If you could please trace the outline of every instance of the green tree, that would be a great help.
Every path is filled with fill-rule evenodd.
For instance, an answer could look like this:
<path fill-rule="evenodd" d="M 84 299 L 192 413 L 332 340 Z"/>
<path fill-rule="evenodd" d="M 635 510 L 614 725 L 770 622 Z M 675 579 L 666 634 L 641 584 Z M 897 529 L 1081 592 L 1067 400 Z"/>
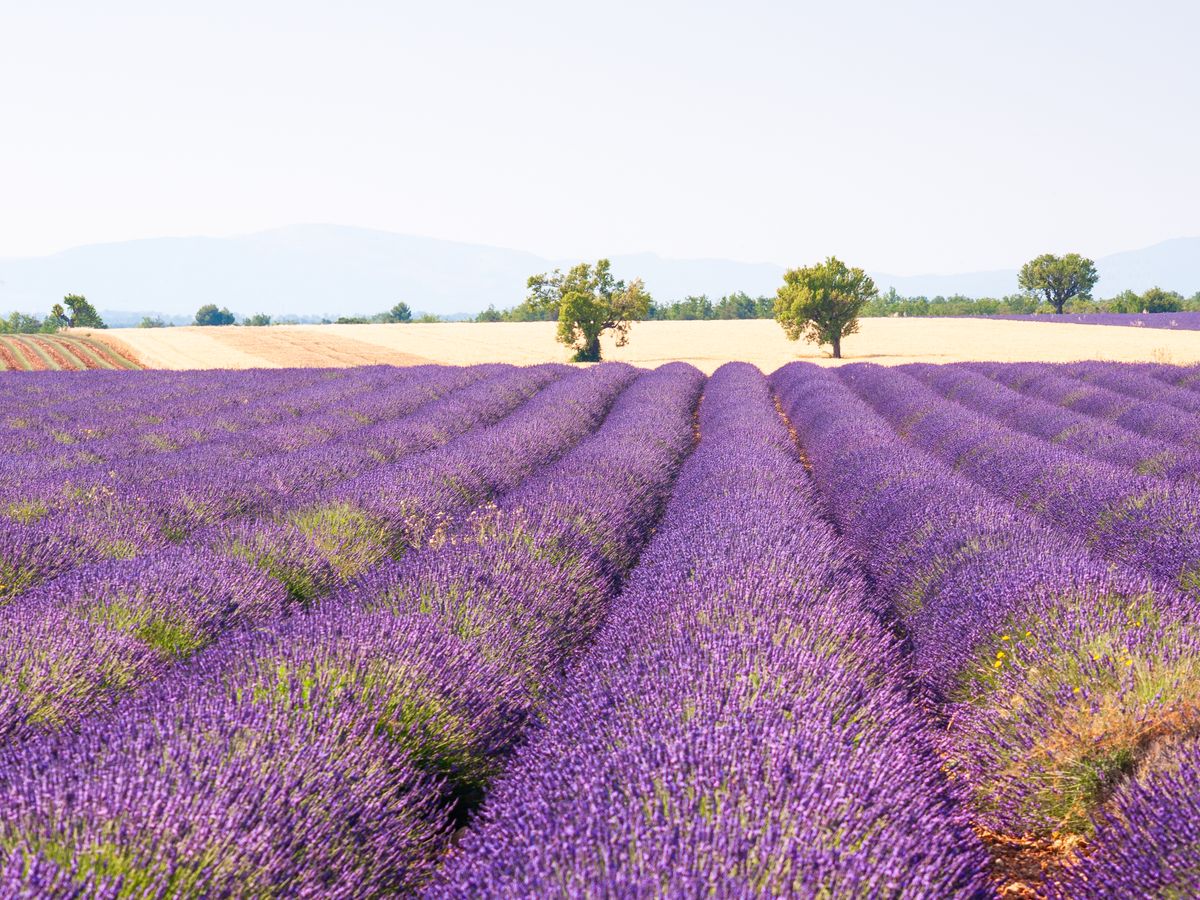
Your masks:
<path fill-rule="evenodd" d="M 65 296 L 62 304 L 56 304 L 52 307 L 50 317 L 60 325 L 68 327 L 87 327 L 103 329 L 107 327 L 93 306 L 86 299 L 83 295 L 69 294 Z"/>
<path fill-rule="evenodd" d="M 524 304 L 530 311 L 558 321 L 557 339 L 574 350 L 573 361 L 600 361 L 600 336 L 606 331 L 612 331 L 616 336 L 617 346 L 625 346 L 632 323 L 647 318 L 652 300 L 640 279 L 634 280 L 628 285 L 612 276 L 610 260 L 602 259 L 593 266 L 581 262 L 564 274 L 559 270 L 529 277 L 527 284 L 529 293 Z"/>
<path fill-rule="evenodd" d="M 708 295 L 689 295 L 671 306 L 670 319 L 687 321 L 712 319 L 714 315 L 712 303 L 707 296 Z"/>
<path fill-rule="evenodd" d="M 256 313 L 243 319 L 241 324 L 254 328 L 263 328 L 271 324 L 271 317 L 264 313 Z"/>
<path fill-rule="evenodd" d="M 142 318 L 142 319 L 138 326 L 140 328 L 162 328 L 167 327 L 166 323 L 161 317 L 155 316 L 147 316 Z"/>
<path fill-rule="evenodd" d="M 1039 296 L 1051 305 L 1057 314 L 1062 314 L 1066 303 L 1074 298 L 1091 300 L 1091 291 L 1099 279 L 1094 262 L 1073 252 L 1061 257 L 1046 253 L 1025 264 L 1019 273 L 1018 286 L 1028 293 Z"/>
<path fill-rule="evenodd" d="M 236 321 L 235 317 L 228 308 L 219 308 L 214 304 L 205 304 L 195 314 L 195 324 L 199 326 L 222 326 L 233 325 Z"/>
<path fill-rule="evenodd" d="M 475 316 L 475 322 L 500 322 L 505 320 L 505 314 L 495 308 L 494 304 L 490 304 L 488 308 Z"/>
<path fill-rule="evenodd" d="M 400 302 L 381 315 L 381 321 L 385 323 L 402 323 L 411 322 L 413 318 L 412 312 L 409 306 L 404 302 Z"/>
<path fill-rule="evenodd" d="M 822 264 L 789 270 L 784 277 L 784 285 L 778 289 L 774 307 L 775 316 L 791 340 L 805 339 L 818 344 L 831 344 L 834 358 L 841 358 L 841 339 L 858 331 L 858 314 L 865 304 L 877 296 L 876 284 L 861 269 L 848 267 L 835 257 L 829 257 Z"/>
<path fill-rule="evenodd" d="M 758 310 L 756 300 L 744 292 L 739 291 L 723 297 L 714 306 L 714 316 L 719 319 L 750 319 L 756 317 Z"/>
<path fill-rule="evenodd" d="M 1183 309 L 1185 302 L 1184 297 L 1177 292 L 1165 290 L 1155 286 L 1145 292 L 1141 297 L 1141 308 L 1136 311 L 1149 313 L 1162 312 L 1177 312 Z"/>
<path fill-rule="evenodd" d="M 0 319 L 0 333 L 17 334 L 27 334 L 52 331 L 57 329 L 58 323 L 49 317 L 44 321 L 36 316 L 13 310 L 6 319 Z"/>
<path fill-rule="evenodd" d="M 1101 307 L 1102 311 L 1116 313 L 1141 313 L 1141 297 L 1134 291 L 1128 289 L 1115 296 L 1102 302 Z"/>

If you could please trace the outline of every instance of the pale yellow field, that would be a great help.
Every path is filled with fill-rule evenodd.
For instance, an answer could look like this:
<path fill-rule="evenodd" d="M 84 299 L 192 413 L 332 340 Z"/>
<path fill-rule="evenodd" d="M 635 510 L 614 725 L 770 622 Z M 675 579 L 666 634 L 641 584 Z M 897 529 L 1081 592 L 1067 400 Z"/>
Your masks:
<path fill-rule="evenodd" d="M 391 364 L 504 362 L 522 364 L 567 360 L 568 350 L 554 341 L 554 323 L 441 323 L 437 324 L 174 328 L 162 329 L 117 329 L 91 333 L 126 347 L 147 367 L 173 369 Z M 865 360 L 885 364 L 979 360 L 1064 362 L 1084 359 L 1200 363 L 1200 333 L 1141 328 L 971 319 L 912 319 L 862 319 L 861 332 L 843 341 L 844 362 Z M 648 367 L 679 359 L 710 373 L 726 361 L 745 360 L 768 372 L 797 358 L 823 364 L 835 364 L 826 351 L 804 342 L 788 342 L 778 324 L 770 320 L 690 322 L 647 322 L 634 325 L 628 346 L 616 349 L 609 339 L 603 343 L 603 357 Z"/>

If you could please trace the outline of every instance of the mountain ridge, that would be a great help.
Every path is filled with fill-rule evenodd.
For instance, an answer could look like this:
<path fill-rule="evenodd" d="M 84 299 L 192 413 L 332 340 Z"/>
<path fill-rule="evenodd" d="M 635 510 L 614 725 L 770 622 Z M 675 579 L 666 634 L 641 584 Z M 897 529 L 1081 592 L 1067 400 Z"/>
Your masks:
<path fill-rule="evenodd" d="M 41 311 L 67 293 L 82 293 L 104 310 L 151 310 L 169 316 L 189 315 L 206 302 L 229 307 L 241 315 L 262 312 L 274 315 L 323 316 L 370 314 L 403 300 L 416 310 L 444 315 L 477 313 L 492 304 L 501 309 L 520 303 L 528 275 L 573 264 L 521 250 L 351 226 L 300 223 L 232 237 L 159 237 L 85 245 L 38 257 L 0 259 L 0 311 Z M 678 259 L 642 252 L 610 256 L 618 278 L 642 277 L 655 298 L 666 301 L 701 292 L 715 298 L 741 289 L 753 295 L 773 293 L 786 269 L 773 262 L 752 263 L 716 258 Z M 1098 258 L 1099 297 L 1156 285 L 1188 294 L 1200 290 L 1200 237 L 1183 237 Z M 881 291 L 893 287 L 903 295 L 1001 296 L 1016 292 L 1016 268 L 961 273 L 900 276 L 871 271 Z"/>

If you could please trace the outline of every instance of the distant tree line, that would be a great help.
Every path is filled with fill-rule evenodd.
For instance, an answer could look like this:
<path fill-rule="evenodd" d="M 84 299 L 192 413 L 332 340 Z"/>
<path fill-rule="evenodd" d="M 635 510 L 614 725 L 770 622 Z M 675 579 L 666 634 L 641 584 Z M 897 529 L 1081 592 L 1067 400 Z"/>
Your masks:
<path fill-rule="evenodd" d="M 332 320 L 328 318 L 302 320 L 294 316 L 286 316 L 276 320 L 266 313 L 257 313 L 243 318 L 239 324 L 236 315 L 226 307 L 218 307 L 214 304 L 206 304 L 197 311 L 193 323 L 198 326 L 222 326 L 239 325 L 249 327 L 263 327 L 275 324 L 297 324 L 304 322 L 315 324 L 393 324 L 413 322 L 426 323 L 443 321 L 438 315 L 426 314 L 414 315 L 407 303 L 399 302 L 386 311 L 369 316 L 345 316 Z M 139 327 L 149 328 L 168 327 L 160 317 L 144 317 Z"/>
<path fill-rule="evenodd" d="M 415 316 L 409 305 L 401 301 L 387 311 L 369 316 L 360 316 L 340 317 L 327 324 L 394 324 L 414 322 L 421 323 L 441 322 L 440 316 L 426 313 Z"/>
<path fill-rule="evenodd" d="M 104 329 L 107 325 L 89 301 L 83 295 L 67 294 L 61 303 L 55 303 L 45 318 L 16 311 L 12 312 L 5 318 L 0 318 L 0 333 L 51 333 L 67 327 L 86 327 Z"/>
<path fill-rule="evenodd" d="M 976 298 L 963 295 L 937 296 L 903 296 L 892 288 L 865 302 L 859 313 L 859 317 L 953 317 L 1007 315 L 1050 314 L 1055 311 L 1051 304 L 1029 294 L 1017 293 L 999 298 Z M 714 302 L 705 295 L 691 296 L 667 303 L 651 302 L 646 320 L 679 321 L 696 320 L 773 319 L 775 297 L 753 297 L 743 292 L 735 292 Z M 1064 313 L 1106 312 L 1125 313 L 1200 311 L 1200 291 L 1188 297 L 1176 292 L 1154 287 L 1140 294 L 1129 290 L 1108 299 L 1089 299 L 1075 298 L 1065 303 Z M 522 304 L 510 310 L 496 310 L 493 306 L 475 316 L 475 322 L 514 322 L 556 320 L 556 315 L 533 311 Z"/>
<path fill-rule="evenodd" d="M 1052 304 L 1029 294 L 1019 293 L 1000 298 L 975 298 L 959 295 L 927 297 L 923 296 L 904 297 L 898 294 L 894 288 L 865 304 L 860 314 L 864 317 L 926 317 L 1052 314 L 1056 311 Z M 1188 297 L 1176 292 L 1154 287 L 1140 294 L 1129 290 L 1108 299 L 1088 299 L 1077 297 L 1065 302 L 1063 311 L 1067 313 L 1089 313 L 1102 312 L 1125 313 L 1200 311 L 1200 291 Z"/>
<path fill-rule="evenodd" d="M 706 295 L 690 295 L 678 300 L 662 303 L 650 299 L 644 320 L 674 321 L 772 318 L 774 298 L 762 296 L 753 297 L 743 292 L 736 292 L 713 301 Z M 475 322 L 506 322 L 557 321 L 558 309 L 552 305 L 536 305 L 528 299 L 516 307 L 506 310 L 497 310 L 493 304 L 474 318 Z"/>

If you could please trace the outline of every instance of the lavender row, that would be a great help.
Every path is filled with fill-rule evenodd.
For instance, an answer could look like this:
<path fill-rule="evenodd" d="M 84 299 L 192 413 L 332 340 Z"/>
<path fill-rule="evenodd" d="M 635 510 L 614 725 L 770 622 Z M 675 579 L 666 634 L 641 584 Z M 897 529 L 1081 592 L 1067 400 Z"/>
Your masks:
<path fill-rule="evenodd" d="M 96 461 L 111 463 L 209 443 L 217 444 L 246 434 L 335 409 L 344 409 L 348 421 L 364 406 L 370 415 L 379 394 L 442 380 L 480 377 L 489 367 L 471 369 L 425 366 L 402 369 L 377 367 L 319 375 L 311 371 L 255 372 L 232 378 L 226 373 L 187 374 L 185 389 L 162 373 L 138 373 L 125 382 L 112 383 L 103 397 L 74 397 L 80 380 L 52 374 L 33 397 L 12 398 L 16 385 L 10 380 L 0 406 L 0 443 L 18 464 L 38 464 L 46 472 Z"/>
<path fill-rule="evenodd" d="M 671 366 L 644 376 L 623 393 L 598 432 L 487 514 L 453 532 L 440 551 L 414 551 L 386 572 L 328 600 L 319 610 L 265 631 L 235 633 L 127 704 L 114 717 L 88 720 L 76 736 L 42 736 L 0 752 L 0 850 L 21 861 L 0 893 L 29 889 L 26 868 L 40 879 L 90 879 L 96 890 L 119 890 L 131 895 L 263 894 L 353 897 L 413 889 L 430 874 L 448 844 L 455 806 L 483 788 L 571 652 L 588 637 L 589 607 L 611 594 L 621 563 L 636 551 L 692 438 L 691 412 L 703 378 L 689 367 Z M 581 615 L 559 615 L 568 606 Z"/>
<path fill-rule="evenodd" d="M 497 494 L 510 490 L 535 471 L 571 448 L 600 425 L 619 394 L 635 379 L 638 371 L 624 364 L 608 364 L 575 373 L 555 382 L 518 407 L 519 394 L 476 414 L 493 416 L 493 424 L 466 430 L 460 437 L 426 453 L 415 454 L 390 465 L 372 467 L 357 476 L 320 492 L 317 497 L 288 509 L 278 518 L 238 522 L 213 529 L 203 540 L 217 552 L 250 561 L 284 583 L 293 599 L 305 605 L 385 560 L 402 557 L 410 548 L 442 540 L 462 517 Z M 502 419 L 496 413 L 512 411 Z"/>
<path fill-rule="evenodd" d="M 1066 367 L 1050 367 L 1037 364 L 1004 365 L 983 363 L 967 366 L 1026 395 L 1110 422 L 1136 434 L 1172 443 L 1188 450 L 1200 449 L 1200 414 L 1159 400 L 1170 388 L 1154 378 L 1145 397 L 1133 397 L 1098 384 L 1090 384 L 1071 377 Z M 1190 397 L 1200 397 L 1179 389 Z"/>
<path fill-rule="evenodd" d="M 434 616 L 453 632 L 475 643 L 480 657 L 501 666 L 515 680 L 493 691 L 488 703 L 496 714 L 519 726 L 531 716 L 551 692 L 565 667 L 595 631 L 623 573 L 632 565 L 669 492 L 675 471 L 692 444 L 692 412 L 704 378 L 692 367 L 675 363 L 641 377 L 622 394 L 599 431 L 555 464 L 468 517 L 442 539 L 368 575 L 330 602 L 367 610 Z M 494 773 L 495 750 L 481 756 L 463 750 L 459 765 L 444 772 L 463 796 L 474 796 Z M 511 733 L 492 744 L 506 750 L 514 737 Z"/>
<path fill-rule="evenodd" d="M 1146 475 L 1157 475 L 1173 480 L 1200 481 L 1200 450 L 1192 450 L 1127 430 L 1109 421 L 1095 418 L 1073 409 L 1013 390 L 966 366 L 950 365 L 911 364 L 899 368 L 948 399 L 984 415 L 1008 427 L 1051 443 L 1061 448 Z M 1021 367 L 1009 370 L 1015 374 Z"/>
<path fill-rule="evenodd" d="M 204 526 L 251 514 L 262 516 L 281 503 L 292 484 L 287 467 L 276 461 L 272 467 L 258 470 L 274 481 L 274 485 L 230 469 L 204 478 L 162 468 L 136 477 L 142 483 L 119 499 L 106 489 L 86 497 L 76 509 L 59 510 L 46 520 L 29 523 L 0 522 L 0 606 L 39 581 L 90 560 L 117 559 L 172 552 L 172 547 Z M 355 455 L 343 447 L 321 481 L 326 483 L 378 464 L 371 451 L 394 458 L 434 447 L 479 424 L 495 421 L 538 389 L 559 376 L 558 367 L 539 367 L 527 370 L 507 370 L 427 405 L 419 404 L 416 413 L 394 423 L 380 423 L 388 429 L 366 452 Z M 311 463 L 293 474 L 303 476 L 311 472 Z"/>
<path fill-rule="evenodd" d="M 326 411 L 301 413 L 301 406 L 280 425 L 253 423 L 252 427 L 232 433 L 225 430 L 229 420 L 220 417 L 209 427 L 219 432 L 219 438 L 188 443 L 161 435 L 161 449 L 151 460 L 141 456 L 107 461 L 86 450 L 94 461 L 83 465 L 75 463 L 64 471 L 43 466 L 31 469 L 11 458 L 0 473 L 7 484 L 3 509 L 10 518 L 32 521 L 79 509 L 104 514 L 108 505 L 154 504 L 154 491 L 166 482 L 182 481 L 198 484 L 227 481 L 240 483 L 259 472 L 266 473 L 304 449 L 370 436 L 372 429 L 412 415 L 427 404 L 478 381 L 505 377 L 503 372 L 479 366 L 474 369 L 423 369 L 420 375 L 393 376 L 392 382 L 380 381 L 370 393 L 370 412 L 338 410 L 337 403 L 346 401 L 345 396 L 328 398 L 333 405 Z M 270 492 L 270 481 L 262 479 L 261 494 Z M 127 423 L 116 417 L 112 422 L 129 430 Z M 197 429 L 180 425 L 175 428 L 193 432 Z M 373 379 L 357 388 L 372 387 Z"/>
<path fill-rule="evenodd" d="M 905 441 L 924 449 L 981 487 L 1084 541 L 1096 553 L 1119 564 L 1147 572 L 1156 579 L 1200 596 L 1200 488 L 1191 483 L 1170 483 L 1105 464 L 1006 427 L 995 420 L 952 403 L 904 373 L 869 364 L 854 364 L 838 369 L 838 377 L 897 429 Z"/>
<path fill-rule="evenodd" d="M 904 689 L 900 650 L 880 623 L 859 571 L 821 517 L 793 446 L 760 374 L 750 366 L 730 363 L 709 380 L 700 412 L 701 444 L 684 466 L 662 523 L 592 646 L 546 713 L 548 723 L 515 758 L 429 897 L 741 895 L 981 896 L 988 857 L 962 820 L 917 708 Z"/>
<path fill-rule="evenodd" d="M 1195 392 L 1200 392 L 1200 364 L 1195 364 L 1188 366 L 1180 366 L 1163 363 L 1143 365 L 1145 373 L 1176 387 L 1186 388 Z"/>
<path fill-rule="evenodd" d="M 1200 330 L 1200 312 L 1183 311 L 1181 312 L 1135 313 L 1066 313 L 1058 315 L 1032 314 L 1018 314 L 989 316 L 988 318 L 1049 323 L 1063 323 L 1179 330 Z"/>
<path fill-rule="evenodd" d="M 971 792 L 977 820 L 993 830 L 1014 834 L 1088 830 L 1117 785 L 1138 774 L 1148 757 L 1147 734 L 1173 735 L 1194 715 L 1200 691 L 1200 603 L 1137 574 L 1094 558 L 1078 538 L 1046 526 L 903 440 L 835 375 L 813 366 L 795 364 L 778 371 L 771 379 L 804 447 L 815 480 L 844 538 L 860 556 L 881 596 L 889 598 L 910 647 L 913 667 L 946 727 L 942 747 L 951 773 Z"/>
<path fill-rule="evenodd" d="M 1093 362 L 1074 362 L 1062 368 L 1071 376 L 1141 400 L 1170 404 L 1191 413 L 1200 413 L 1200 396 L 1196 395 L 1196 377 L 1200 372 L 1200 367 L 1187 368 L 1147 364 L 1135 364 L 1123 365 L 1097 361 Z"/>
<path fill-rule="evenodd" d="M 1165 368 L 1161 366 L 1146 367 L 1137 364 L 1121 365 L 1096 361 L 1067 364 L 1063 368 L 1066 373 L 1075 378 L 1141 400 L 1172 405 L 1191 413 L 1200 413 L 1200 395 L 1183 385 L 1165 384 L 1161 377 Z M 1177 373 L 1187 372 L 1176 368 Z"/>
<path fill-rule="evenodd" d="M 0 479 L 8 484 L 3 511 L 14 524 L 36 526 L 35 531 L 64 537 L 92 535 L 96 556 L 122 557 L 181 539 L 188 519 L 215 520 L 227 514 L 249 512 L 268 505 L 273 495 L 272 484 L 247 478 L 239 468 L 246 468 L 250 448 L 234 449 L 235 456 L 223 457 L 209 444 L 200 451 L 165 454 L 151 465 L 140 461 L 88 466 L 50 475 L 32 475 L 10 459 L 0 470 Z M 399 379 L 399 387 L 390 396 L 403 398 L 397 415 L 406 415 L 484 373 L 452 370 L 450 377 L 440 376 L 413 384 L 410 379 Z"/>
<path fill-rule="evenodd" d="M 154 680 L 179 661 L 236 626 L 268 624 L 297 603 L 308 604 L 390 553 L 398 555 L 420 538 L 414 529 L 400 534 L 348 506 L 304 508 L 284 522 L 249 521 L 217 529 L 200 549 L 183 548 L 123 562 L 94 565 L 56 578 L 13 605 L 0 621 L 0 688 L 9 698 L 0 712 L 0 737 L 65 727 Z M 558 455 L 599 423 L 609 404 L 633 374 L 629 367 L 615 366 L 583 371 L 542 392 L 502 422 L 416 459 L 428 481 L 463 473 L 464 459 L 477 464 L 477 491 L 494 490 Z M 547 373 L 527 369 L 523 386 L 510 378 L 510 396 L 478 393 L 475 417 L 496 418 L 542 383 Z M 468 495 L 435 491 L 414 495 L 430 518 L 449 522 L 472 502 Z M 497 464 L 510 466 L 504 473 L 487 468 Z M 525 450 L 523 458 L 511 452 L 516 445 Z M 453 408 L 465 414 L 468 407 L 456 402 Z"/>

